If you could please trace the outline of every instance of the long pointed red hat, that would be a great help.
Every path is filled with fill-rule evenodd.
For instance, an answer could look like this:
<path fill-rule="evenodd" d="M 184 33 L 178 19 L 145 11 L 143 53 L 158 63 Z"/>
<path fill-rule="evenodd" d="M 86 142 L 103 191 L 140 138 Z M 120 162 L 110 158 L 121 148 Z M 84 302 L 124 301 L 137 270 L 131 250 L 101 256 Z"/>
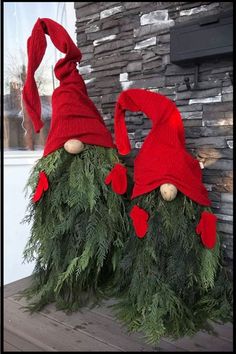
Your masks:
<path fill-rule="evenodd" d="M 142 89 L 128 89 L 119 95 L 115 110 L 115 119 L 114 123 L 115 137 L 115 142 L 120 154 L 125 155 L 130 152 L 131 148 L 125 123 L 125 111 L 129 110 L 133 112 L 143 112 L 146 116 L 152 120 L 152 128 L 149 134 L 146 138 L 134 162 L 134 186 L 132 195 L 132 199 L 140 195 L 150 192 L 165 183 L 169 183 L 173 184 L 184 194 L 194 201 L 202 205 L 210 206 L 211 202 L 208 197 L 208 193 L 202 181 L 202 172 L 198 160 L 194 158 L 186 151 L 185 144 L 184 126 L 179 112 L 175 104 L 169 99 L 163 95 Z"/>
<path fill-rule="evenodd" d="M 44 150 L 44 156 L 62 147 L 67 140 L 72 139 L 80 139 L 83 143 L 114 148 L 112 137 L 95 105 L 88 96 L 86 87 L 83 79 L 76 68 L 77 62 L 80 62 L 82 56 L 80 50 L 74 43 L 65 29 L 59 23 L 47 18 L 42 19 L 38 19 L 27 42 L 28 60 L 27 76 L 23 91 L 23 100 L 27 111 L 33 123 L 35 131 L 39 132 L 43 125 L 41 118 L 41 105 L 37 87 L 34 76 L 35 72 L 40 64 L 44 55 L 47 45 L 46 38 L 46 34 L 48 34 L 56 48 L 66 54 L 64 58 L 60 59 L 55 66 L 54 70 L 57 78 L 60 82 L 60 86 L 55 89 L 52 96 L 52 116 L 51 125 Z"/>

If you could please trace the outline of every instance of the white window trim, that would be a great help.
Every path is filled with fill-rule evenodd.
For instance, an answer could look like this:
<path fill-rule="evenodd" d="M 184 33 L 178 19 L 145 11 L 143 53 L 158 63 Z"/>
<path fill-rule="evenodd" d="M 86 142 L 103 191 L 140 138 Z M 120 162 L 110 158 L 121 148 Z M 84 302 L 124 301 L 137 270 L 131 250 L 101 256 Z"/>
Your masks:
<path fill-rule="evenodd" d="M 19 166 L 28 165 L 33 165 L 37 160 L 43 156 L 43 150 L 30 151 L 12 150 L 5 150 L 4 153 L 4 166 L 12 166 L 21 165 Z"/>

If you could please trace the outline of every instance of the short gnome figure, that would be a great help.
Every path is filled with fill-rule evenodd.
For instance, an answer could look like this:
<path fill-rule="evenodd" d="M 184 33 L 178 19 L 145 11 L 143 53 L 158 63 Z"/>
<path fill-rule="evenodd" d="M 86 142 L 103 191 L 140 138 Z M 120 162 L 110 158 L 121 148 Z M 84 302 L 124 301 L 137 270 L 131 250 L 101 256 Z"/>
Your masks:
<path fill-rule="evenodd" d="M 180 114 L 174 102 L 160 94 L 142 89 L 128 89 L 119 95 L 115 110 L 114 126 L 115 130 L 115 141 L 120 155 L 127 155 L 131 150 L 125 122 L 125 111 L 142 112 L 152 121 L 152 128 L 145 140 L 134 162 L 134 184 L 129 212 L 131 231 L 125 243 L 123 253 L 119 260 L 114 280 L 116 286 L 115 295 L 120 295 L 118 304 L 116 306 L 118 317 L 127 324 L 129 329 L 144 332 L 150 343 L 157 343 L 162 336 L 175 338 L 196 333 L 200 329 L 209 329 L 209 320 L 231 321 L 232 312 L 232 291 L 231 282 L 225 269 L 222 264 L 223 256 L 220 244 L 220 236 L 217 232 L 217 219 L 211 210 L 207 191 L 202 181 L 202 174 L 199 162 L 186 151 L 184 128 Z"/>
<path fill-rule="evenodd" d="M 23 293 L 31 300 L 28 307 L 33 311 L 38 310 L 50 302 L 55 302 L 58 308 L 70 311 L 75 310 L 91 299 L 98 299 L 106 282 L 111 278 L 116 265 L 115 259 L 120 252 L 128 223 L 121 195 L 115 195 L 103 181 L 115 163 L 121 171 L 125 169 L 119 160 L 111 134 L 106 127 L 103 119 L 88 95 L 84 81 L 76 67 L 82 56 L 79 49 L 62 26 L 51 19 L 44 18 L 37 21 L 27 42 L 28 54 L 27 78 L 23 89 L 23 102 L 33 124 L 35 131 L 39 132 L 42 127 L 40 100 L 34 76 L 46 50 L 46 34 L 50 37 L 55 47 L 66 55 L 55 64 L 54 72 L 61 84 L 54 91 L 52 97 L 52 116 L 50 129 L 46 142 L 43 155 L 36 163 L 28 180 L 27 187 L 31 187 L 32 193 L 25 222 L 32 222 L 31 234 L 24 252 L 24 260 L 36 262 L 31 286 Z M 115 178 L 119 180 L 119 170 Z"/>

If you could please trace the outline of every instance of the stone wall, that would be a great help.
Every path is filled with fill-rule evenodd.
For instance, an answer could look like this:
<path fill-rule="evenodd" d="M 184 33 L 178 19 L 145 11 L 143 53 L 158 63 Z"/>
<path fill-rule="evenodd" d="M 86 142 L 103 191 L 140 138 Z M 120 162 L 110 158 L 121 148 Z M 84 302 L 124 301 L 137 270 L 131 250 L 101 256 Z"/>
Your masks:
<path fill-rule="evenodd" d="M 232 9 L 233 2 L 75 2 L 77 43 L 83 55 L 79 69 L 86 82 L 90 96 L 102 114 L 109 129 L 113 131 L 113 116 L 116 99 L 121 91 L 128 88 L 146 88 L 164 94 L 174 101 L 181 112 L 185 128 L 187 150 L 204 163 L 203 180 L 213 204 L 213 211 L 219 218 L 218 227 L 224 237 L 224 246 L 229 259 L 233 259 L 233 186 L 232 182 L 233 172 L 232 158 L 233 154 L 233 122 L 232 103 L 233 89 L 230 76 L 233 70 L 232 60 L 226 57 L 204 60 L 199 67 L 199 89 L 189 91 L 184 83 L 184 79 L 187 75 L 193 84 L 195 67 L 194 63 L 183 66 L 176 65 L 170 62 L 170 28 L 178 23 Z M 134 148 L 130 156 L 126 161 L 128 165 L 132 166 L 133 157 L 141 146 L 150 129 L 150 121 L 141 114 L 127 113 L 126 118 L 130 139 Z"/>

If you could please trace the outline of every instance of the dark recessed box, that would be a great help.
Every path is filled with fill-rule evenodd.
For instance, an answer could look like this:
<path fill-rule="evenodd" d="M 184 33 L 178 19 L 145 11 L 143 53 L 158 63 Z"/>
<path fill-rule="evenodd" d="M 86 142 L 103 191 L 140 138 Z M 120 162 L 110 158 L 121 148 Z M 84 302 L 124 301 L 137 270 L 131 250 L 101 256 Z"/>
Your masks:
<path fill-rule="evenodd" d="M 192 61 L 196 62 L 202 59 L 212 57 L 216 57 L 220 55 L 232 55 L 233 51 L 233 14 L 231 10 L 226 12 L 212 16 L 207 16 L 180 24 L 176 25 L 170 29 L 170 61 L 174 63 L 180 63 Z"/>

